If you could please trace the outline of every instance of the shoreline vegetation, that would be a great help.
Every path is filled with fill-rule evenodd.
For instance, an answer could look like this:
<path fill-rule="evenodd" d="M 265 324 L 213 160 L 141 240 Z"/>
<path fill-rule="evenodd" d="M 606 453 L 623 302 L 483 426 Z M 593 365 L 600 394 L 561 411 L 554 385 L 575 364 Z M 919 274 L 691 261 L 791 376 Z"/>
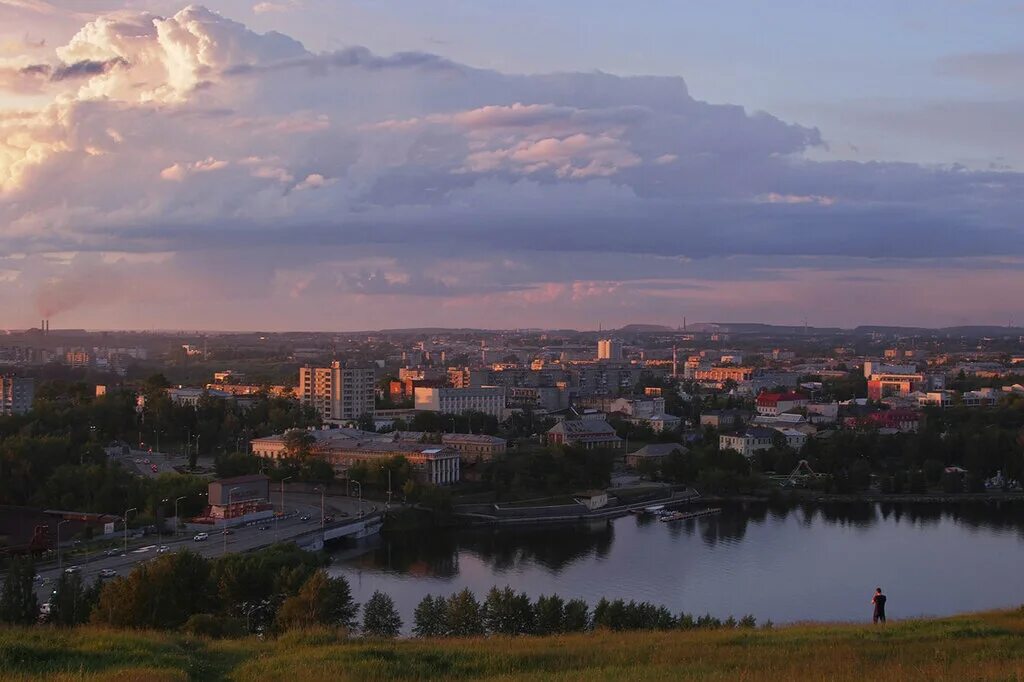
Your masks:
<path fill-rule="evenodd" d="M 110 630 L 91 626 L 73 629 L 0 627 L 0 675 L 3 679 L 64 681 L 69 680 L 237 680 L 360 680 L 369 682 L 391 680 L 653 680 L 908 680 L 1021 679 L 1024 675 L 1024 608 L 895 622 L 886 625 L 808 623 L 765 629 L 727 629 L 615 632 L 603 628 L 589 633 L 546 636 L 500 636 L 447 639 L 422 638 L 401 640 L 349 639 L 344 630 L 320 627 L 290 631 L 276 639 L 240 638 L 215 639 L 172 632 Z"/>

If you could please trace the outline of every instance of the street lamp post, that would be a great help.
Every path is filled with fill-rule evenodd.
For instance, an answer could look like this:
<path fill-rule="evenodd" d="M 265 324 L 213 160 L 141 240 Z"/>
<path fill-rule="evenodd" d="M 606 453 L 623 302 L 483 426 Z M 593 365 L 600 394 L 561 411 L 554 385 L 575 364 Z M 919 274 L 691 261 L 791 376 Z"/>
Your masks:
<path fill-rule="evenodd" d="M 57 549 L 58 569 L 58 573 L 60 573 L 62 564 L 61 559 L 60 531 L 60 527 L 64 524 L 69 522 L 71 520 L 65 519 L 66 520 L 59 521 L 57 525 L 56 539 Z"/>
<path fill-rule="evenodd" d="M 241 488 L 235 487 L 229 490 L 228 495 L 228 504 L 225 511 L 224 522 L 224 527 L 222 531 L 223 541 L 223 551 L 226 555 L 227 543 L 227 532 L 228 528 L 227 524 L 228 516 L 231 512 L 231 499 L 234 493 Z"/>
<path fill-rule="evenodd" d="M 187 496 L 182 496 L 175 499 L 174 503 L 175 515 L 174 513 L 175 522 L 174 531 L 174 535 L 177 536 L 178 532 L 179 521 L 178 510 L 178 504 L 181 500 L 186 499 Z"/>
<path fill-rule="evenodd" d="M 321 494 L 321 532 L 323 533 L 325 525 L 325 486 L 320 486 L 319 490 Z"/>
<path fill-rule="evenodd" d="M 359 503 L 359 515 L 362 516 L 362 491 L 360 482 L 356 480 L 353 480 L 352 483 L 357 486 L 357 490 Z"/>
<path fill-rule="evenodd" d="M 157 521 L 158 537 L 158 549 L 162 542 L 162 525 L 160 515 L 158 512 L 156 520 Z M 161 505 L 169 502 L 169 498 L 165 498 L 161 500 Z M 157 510 L 162 512 L 162 507 Z"/>
<path fill-rule="evenodd" d="M 281 480 L 280 485 L 281 506 L 280 511 L 282 516 L 285 512 L 284 483 L 289 480 L 293 478 L 293 476 L 287 476 Z"/>
<path fill-rule="evenodd" d="M 137 511 L 137 508 L 130 508 L 125 511 L 124 517 L 124 552 L 127 553 L 128 527 L 128 514 L 133 511 Z"/>

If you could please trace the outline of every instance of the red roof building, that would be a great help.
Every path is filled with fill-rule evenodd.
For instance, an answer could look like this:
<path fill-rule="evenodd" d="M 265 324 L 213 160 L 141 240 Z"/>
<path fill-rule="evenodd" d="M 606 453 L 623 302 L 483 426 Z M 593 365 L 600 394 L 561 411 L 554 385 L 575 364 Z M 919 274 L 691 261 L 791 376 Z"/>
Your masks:
<path fill-rule="evenodd" d="M 763 392 L 757 396 L 756 404 L 758 413 L 762 415 L 776 416 L 780 414 L 796 408 L 806 406 L 809 401 L 806 395 L 794 392 L 776 393 Z"/>

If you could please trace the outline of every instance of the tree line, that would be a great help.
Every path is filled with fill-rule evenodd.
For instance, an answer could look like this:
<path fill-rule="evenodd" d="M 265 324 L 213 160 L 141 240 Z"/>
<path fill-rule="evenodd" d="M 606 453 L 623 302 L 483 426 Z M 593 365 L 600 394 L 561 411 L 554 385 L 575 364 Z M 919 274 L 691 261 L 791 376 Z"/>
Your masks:
<path fill-rule="evenodd" d="M 0 623 L 25 626 L 42 623 L 61 628 L 91 624 L 123 629 L 182 630 L 193 634 L 217 637 L 243 636 L 250 633 L 279 634 L 289 630 L 323 626 L 339 628 L 371 638 L 392 638 L 400 635 L 404 624 L 391 596 L 376 590 L 363 606 L 355 602 L 349 583 L 343 576 L 331 577 L 325 569 L 326 555 L 305 552 L 290 544 L 280 544 L 254 553 L 229 555 L 210 560 L 188 550 L 162 555 L 136 566 L 128 575 L 86 584 L 78 573 L 61 574 L 44 609 L 40 608 L 35 589 L 35 568 L 29 558 L 12 558 L 0 595 Z M 695 617 L 687 613 L 673 614 L 666 608 L 649 602 L 600 599 L 592 609 L 585 601 L 544 594 L 532 601 L 526 593 L 494 586 L 481 602 L 468 588 L 448 596 L 426 595 L 415 608 L 412 632 L 417 637 L 438 637 L 546 635 L 606 629 L 615 631 L 711 628 L 755 628 L 757 624 L 753 616 L 721 620 L 709 615 Z"/>
<path fill-rule="evenodd" d="M 582 599 L 564 599 L 556 594 L 540 596 L 532 601 L 525 592 L 515 592 L 510 586 L 500 589 L 495 585 L 480 602 L 472 591 L 465 589 L 447 597 L 427 595 L 418 604 L 414 613 L 413 634 L 419 637 L 454 637 L 492 635 L 549 635 L 605 629 L 616 631 L 643 630 L 755 628 L 758 622 L 751 614 L 738 620 L 732 617 L 722 620 L 708 614 L 696 617 L 686 612 L 676 615 L 665 607 L 642 601 L 601 598 L 592 608 Z M 770 620 L 762 627 L 772 627 Z"/>

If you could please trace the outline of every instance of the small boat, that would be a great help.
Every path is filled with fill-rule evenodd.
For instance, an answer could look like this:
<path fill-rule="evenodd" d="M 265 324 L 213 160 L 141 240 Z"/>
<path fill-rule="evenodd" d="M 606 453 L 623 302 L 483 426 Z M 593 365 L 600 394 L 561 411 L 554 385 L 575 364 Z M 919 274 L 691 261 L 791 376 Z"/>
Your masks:
<path fill-rule="evenodd" d="M 665 509 L 665 505 L 656 505 L 645 507 L 643 508 L 642 512 L 646 514 L 658 514 Z"/>

